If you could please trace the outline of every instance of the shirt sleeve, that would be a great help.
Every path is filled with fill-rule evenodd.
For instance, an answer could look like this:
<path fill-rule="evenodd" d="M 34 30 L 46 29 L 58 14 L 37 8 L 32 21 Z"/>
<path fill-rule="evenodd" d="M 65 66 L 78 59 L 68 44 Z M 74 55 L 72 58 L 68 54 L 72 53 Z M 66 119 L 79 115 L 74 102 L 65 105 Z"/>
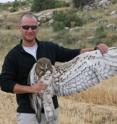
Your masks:
<path fill-rule="evenodd" d="M 2 69 L 0 76 L 0 82 L 1 88 L 3 91 L 13 93 L 13 89 L 15 84 L 16 84 L 15 78 L 16 74 L 15 64 L 14 60 L 16 59 L 12 59 L 14 58 L 9 55 L 7 55 L 3 64 Z"/>
<path fill-rule="evenodd" d="M 64 62 L 69 61 L 75 57 L 80 54 L 81 49 L 73 49 L 65 48 L 61 46 L 56 45 L 56 50 L 55 48 L 56 54 L 56 61 L 59 61 Z"/>

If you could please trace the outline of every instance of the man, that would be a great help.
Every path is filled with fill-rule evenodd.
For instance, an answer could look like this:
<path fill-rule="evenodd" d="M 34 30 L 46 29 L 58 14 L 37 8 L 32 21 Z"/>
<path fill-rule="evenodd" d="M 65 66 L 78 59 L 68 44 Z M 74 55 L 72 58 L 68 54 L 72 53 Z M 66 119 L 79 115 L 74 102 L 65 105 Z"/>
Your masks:
<path fill-rule="evenodd" d="M 19 27 L 20 30 L 22 35 L 21 43 L 19 44 L 15 47 L 8 53 L 6 57 L 2 68 L 2 72 L 0 76 L 1 88 L 2 90 L 6 92 L 15 93 L 16 95 L 16 99 L 18 104 L 17 113 L 17 123 L 20 124 L 38 124 L 34 111 L 31 107 L 29 97 L 30 93 L 36 93 L 41 92 L 41 91 L 46 89 L 46 85 L 39 81 L 32 86 L 27 86 L 27 81 L 28 75 L 33 65 L 38 59 L 42 57 L 46 57 L 50 59 L 52 64 L 54 65 L 56 61 L 58 61 L 63 62 L 68 61 L 75 57 L 75 56 L 84 52 L 94 50 L 92 49 L 69 49 L 61 47 L 56 44 L 50 42 L 46 42 L 38 41 L 36 38 L 36 34 L 38 33 L 37 26 L 38 28 L 38 23 L 37 19 L 33 14 L 29 13 L 27 13 L 22 16 L 20 20 Z M 104 44 L 101 44 L 97 45 L 97 49 L 99 49 L 103 53 L 107 52 L 108 47 Z M 54 106 L 56 110 L 56 114 L 58 114 L 58 101 L 56 96 L 53 96 L 53 100 Z M 42 119 L 40 124 L 47 124 L 45 118 L 44 112 L 42 109 L 41 113 L 42 115 Z M 55 124 L 59 123 L 57 121 L 59 120 L 55 120 Z"/>

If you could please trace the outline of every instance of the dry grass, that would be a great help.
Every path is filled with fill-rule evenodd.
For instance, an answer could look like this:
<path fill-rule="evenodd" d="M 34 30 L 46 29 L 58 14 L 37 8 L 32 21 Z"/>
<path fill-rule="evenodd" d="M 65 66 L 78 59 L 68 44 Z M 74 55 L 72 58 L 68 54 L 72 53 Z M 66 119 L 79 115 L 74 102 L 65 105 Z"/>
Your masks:
<path fill-rule="evenodd" d="M 102 105 L 98 105 L 89 103 L 76 102 L 76 101 L 70 99 L 60 98 L 59 101 L 60 99 L 61 110 L 60 119 L 60 123 L 63 124 L 115 124 L 113 123 L 117 122 L 117 107 L 113 106 Z"/>
<path fill-rule="evenodd" d="M 0 124 L 16 124 L 16 119 L 15 108 L 16 110 L 15 96 L 11 94 L 7 94 L 1 91 L 0 92 Z"/>
<path fill-rule="evenodd" d="M 104 81 L 103 83 L 84 92 L 65 97 L 61 97 L 59 98 L 60 108 L 60 124 L 116 124 L 117 122 L 117 95 L 116 97 L 117 92 L 116 85 L 117 87 L 116 80 L 117 82 L 117 77 L 115 77 L 107 81 Z M 16 124 L 16 117 L 15 112 L 16 108 L 15 95 L 5 93 L 1 91 L 0 92 L 0 124 Z"/>

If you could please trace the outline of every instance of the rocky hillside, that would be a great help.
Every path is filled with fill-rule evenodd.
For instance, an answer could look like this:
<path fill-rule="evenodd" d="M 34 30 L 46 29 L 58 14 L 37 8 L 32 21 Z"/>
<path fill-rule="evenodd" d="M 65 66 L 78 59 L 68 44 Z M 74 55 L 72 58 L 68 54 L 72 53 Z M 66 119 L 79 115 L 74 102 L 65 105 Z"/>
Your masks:
<path fill-rule="evenodd" d="M 116 31 L 117 33 L 117 20 L 116 22 L 117 16 L 117 3 L 115 2 L 116 3 L 108 2 L 110 3 L 106 4 L 106 7 L 100 7 L 98 2 L 97 6 L 85 6 L 83 10 L 78 9 L 74 9 L 72 6 L 63 8 L 51 9 L 39 12 L 34 14 L 38 16 L 39 21 L 41 21 L 41 25 L 39 27 L 40 33 L 39 31 L 38 37 L 43 40 L 52 40 L 52 41 L 60 43 L 61 45 L 65 45 L 68 47 L 91 47 L 93 44 L 93 46 L 99 41 L 104 42 L 111 46 L 117 44 L 116 40 L 117 38 Z M 4 11 L 3 10 L 1 14 L 0 12 L 0 33 L 1 31 L 0 38 L 3 38 L 2 44 L 0 43 L 1 48 L 5 47 L 5 45 L 3 43 L 7 42 L 7 44 L 10 40 L 9 41 L 7 40 L 13 36 L 16 38 L 12 39 L 13 44 L 17 41 L 14 41 L 20 37 L 19 33 L 15 30 L 19 19 L 19 16 L 23 13 L 29 11 L 29 10 L 24 9 L 26 10 L 21 10 L 17 12 L 12 12 L 12 13 Z M 75 13 L 83 24 L 82 26 L 74 26 L 76 22 L 72 21 L 70 23 L 70 27 L 65 26 L 64 28 L 65 29 L 58 32 L 54 31 L 52 27 L 57 25 L 54 24 L 58 23 L 57 21 L 53 19 L 53 13 L 55 13 L 55 11 L 60 12 L 68 13 L 68 15 L 66 16 L 70 17 L 69 12 L 71 15 L 72 12 L 76 12 Z M 9 38 L 4 38 L 4 32 L 8 32 L 9 36 Z M 59 22 L 59 26 L 61 23 L 63 22 Z M 13 32 L 15 31 L 15 33 L 11 33 L 11 31 Z M 63 34 L 64 32 L 64 35 L 60 35 Z M 43 34 L 45 33 L 46 35 Z"/>

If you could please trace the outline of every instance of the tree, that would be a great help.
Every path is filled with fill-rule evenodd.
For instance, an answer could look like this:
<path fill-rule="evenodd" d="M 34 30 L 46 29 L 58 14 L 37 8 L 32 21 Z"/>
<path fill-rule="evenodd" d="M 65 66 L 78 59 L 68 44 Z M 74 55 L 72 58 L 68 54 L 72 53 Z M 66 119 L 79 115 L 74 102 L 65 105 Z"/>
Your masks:
<path fill-rule="evenodd" d="M 33 0 L 31 10 L 32 11 L 38 12 L 46 9 L 54 8 L 55 2 L 57 0 Z"/>
<path fill-rule="evenodd" d="M 74 7 L 79 8 L 83 8 L 83 6 L 91 4 L 96 0 L 72 0 L 73 2 Z"/>
<path fill-rule="evenodd" d="M 18 11 L 19 2 L 16 0 L 15 0 L 12 5 L 12 7 L 10 11 L 13 12 Z"/>

